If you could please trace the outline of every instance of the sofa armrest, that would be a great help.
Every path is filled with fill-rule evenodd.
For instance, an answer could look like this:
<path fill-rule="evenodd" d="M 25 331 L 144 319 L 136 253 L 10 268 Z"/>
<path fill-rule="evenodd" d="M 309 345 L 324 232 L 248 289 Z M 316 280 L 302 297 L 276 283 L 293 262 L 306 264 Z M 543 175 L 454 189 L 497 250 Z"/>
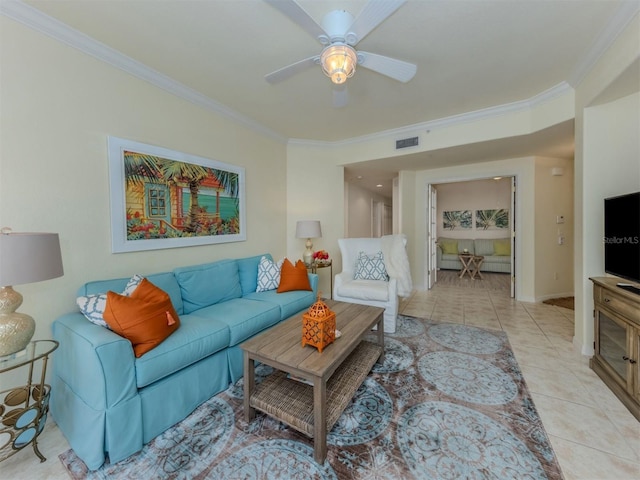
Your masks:
<path fill-rule="evenodd" d="M 54 373 L 58 378 L 67 384 L 69 388 L 89 406 L 97 410 L 107 409 L 137 395 L 134 353 L 130 342 L 124 338 L 107 329 L 89 322 L 80 312 L 65 315 L 57 319 L 52 326 L 53 336 L 60 344 L 54 355 L 53 367 Z"/>
<path fill-rule="evenodd" d="M 53 372 L 50 407 L 52 416 L 76 453 L 92 471 L 103 464 L 107 451 L 111 461 L 115 463 L 140 450 L 143 444 L 141 400 L 137 390 L 133 349 L 130 342 L 109 330 L 91 323 L 79 312 L 61 316 L 52 325 L 53 336 L 60 344 L 53 356 Z"/>
<path fill-rule="evenodd" d="M 309 273 L 308 272 L 308 276 L 310 284 L 310 285 L 314 293 L 314 298 L 317 298 L 318 292 L 318 287 L 319 279 L 317 274 Z"/>

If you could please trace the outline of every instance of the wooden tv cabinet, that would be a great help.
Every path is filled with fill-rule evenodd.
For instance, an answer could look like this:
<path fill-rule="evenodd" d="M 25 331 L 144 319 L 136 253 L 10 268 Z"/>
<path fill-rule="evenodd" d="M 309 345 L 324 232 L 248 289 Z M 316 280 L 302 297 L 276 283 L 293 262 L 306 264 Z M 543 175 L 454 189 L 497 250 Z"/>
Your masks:
<path fill-rule="evenodd" d="M 640 294 L 620 288 L 617 283 L 626 283 L 622 279 L 611 277 L 594 277 L 589 279 L 594 283 L 594 324 L 595 354 L 590 360 L 590 366 L 595 372 L 640 422 Z"/>

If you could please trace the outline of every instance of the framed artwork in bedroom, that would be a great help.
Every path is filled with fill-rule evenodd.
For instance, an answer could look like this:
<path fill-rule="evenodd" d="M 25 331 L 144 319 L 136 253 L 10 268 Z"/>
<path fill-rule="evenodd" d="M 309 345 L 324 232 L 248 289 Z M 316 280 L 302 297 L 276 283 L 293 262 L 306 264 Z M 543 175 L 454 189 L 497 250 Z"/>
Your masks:
<path fill-rule="evenodd" d="M 509 229 L 509 209 L 487 209 L 485 210 L 475 210 L 475 225 L 477 230 L 492 230 Z"/>
<path fill-rule="evenodd" d="M 214 160 L 115 137 L 108 137 L 108 146 L 112 245 L 112 252 L 117 253 L 242 241 L 246 241 L 245 188 L 245 173 L 244 168 Z"/>
<path fill-rule="evenodd" d="M 445 230 L 468 229 L 472 228 L 472 210 L 458 210 L 456 211 L 443 211 L 443 227 Z"/>

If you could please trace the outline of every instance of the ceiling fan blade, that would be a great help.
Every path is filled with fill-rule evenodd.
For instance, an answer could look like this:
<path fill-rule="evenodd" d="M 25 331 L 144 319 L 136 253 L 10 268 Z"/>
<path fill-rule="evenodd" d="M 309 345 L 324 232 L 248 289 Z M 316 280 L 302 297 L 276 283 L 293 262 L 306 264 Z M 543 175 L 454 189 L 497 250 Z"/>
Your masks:
<path fill-rule="evenodd" d="M 344 84 L 338 85 L 333 84 L 332 93 L 333 91 L 333 107 L 340 108 L 346 106 L 348 102 L 348 93 L 346 83 L 342 83 Z"/>
<path fill-rule="evenodd" d="M 410 81 L 414 76 L 417 70 L 417 65 L 389 57 L 362 51 L 358 51 L 358 65 L 374 71 L 404 83 Z"/>
<path fill-rule="evenodd" d="M 296 74 L 318 64 L 319 56 L 315 55 L 292 64 L 275 71 L 266 75 L 265 76 L 266 81 L 272 84 L 285 80 Z"/>
<path fill-rule="evenodd" d="M 264 0 L 269 4 L 291 19 L 295 23 L 305 30 L 312 36 L 317 39 L 320 36 L 326 36 L 326 31 L 294 0 Z"/>
<path fill-rule="evenodd" d="M 392 14 L 406 2 L 406 0 L 370 0 L 354 20 L 348 31 L 356 34 L 357 40 L 353 45 L 360 41 L 369 33 Z"/>

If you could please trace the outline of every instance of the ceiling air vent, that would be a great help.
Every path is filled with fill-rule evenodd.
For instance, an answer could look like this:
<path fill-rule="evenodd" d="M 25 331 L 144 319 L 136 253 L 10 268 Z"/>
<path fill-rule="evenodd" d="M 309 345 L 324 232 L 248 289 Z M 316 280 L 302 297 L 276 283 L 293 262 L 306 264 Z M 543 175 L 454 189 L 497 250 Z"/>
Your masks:
<path fill-rule="evenodd" d="M 396 140 L 396 149 L 400 149 L 409 147 L 416 146 L 419 144 L 419 137 L 415 137 L 407 138 L 399 140 Z"/>

